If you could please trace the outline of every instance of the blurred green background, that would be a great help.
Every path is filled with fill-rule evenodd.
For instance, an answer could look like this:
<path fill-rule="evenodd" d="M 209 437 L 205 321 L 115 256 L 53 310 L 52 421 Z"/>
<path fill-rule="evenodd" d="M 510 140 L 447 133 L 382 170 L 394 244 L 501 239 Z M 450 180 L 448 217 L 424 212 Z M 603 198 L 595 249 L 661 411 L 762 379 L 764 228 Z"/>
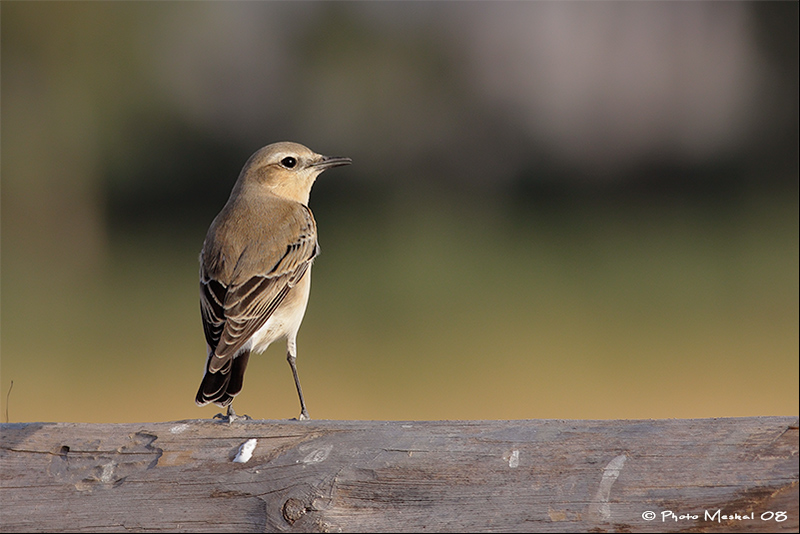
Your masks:
<path fill-rule="evenodd" d="M 220 409 L 193 405 L 206 356 L 198 303 L 198 255 L 207 227 L 224 203 L 245 160 L 260 147 L 279 140 L 296 140 L 323 154 L 352 156 L 354 165 L 324 173 L 311 195 L 323 250 L 315 265 L 311 300 L 298 340 L 298 365 L 311 416 L 318 419 L 672 418 L 798 414 L 798 3 L 256 2 L 1 2 L 2 120 L 0 418 L 12 421 L 155 421 L 210 417 Z M 252 360 L 236 409 L 257 418 L 291 418 L 300 412 L 282 342 Z"/>

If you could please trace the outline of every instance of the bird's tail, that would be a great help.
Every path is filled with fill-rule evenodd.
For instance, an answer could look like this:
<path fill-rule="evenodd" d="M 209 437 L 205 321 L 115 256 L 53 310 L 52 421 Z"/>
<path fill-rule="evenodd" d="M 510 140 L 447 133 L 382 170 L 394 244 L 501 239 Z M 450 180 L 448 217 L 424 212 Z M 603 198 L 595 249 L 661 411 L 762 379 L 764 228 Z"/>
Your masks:
<path fill-rule="evenodd" d="M 216 372 L 212 372 L 207 364 L 206 371 L 195 399 L 196 405 L 203 406 L 211 402 L 223 407 L 229 405 L 235 396 L 242 391 L 244 375 L 250 355 L 250 351 L 244 351 L 232 358 L 231 364 L 223 367 Z"/>

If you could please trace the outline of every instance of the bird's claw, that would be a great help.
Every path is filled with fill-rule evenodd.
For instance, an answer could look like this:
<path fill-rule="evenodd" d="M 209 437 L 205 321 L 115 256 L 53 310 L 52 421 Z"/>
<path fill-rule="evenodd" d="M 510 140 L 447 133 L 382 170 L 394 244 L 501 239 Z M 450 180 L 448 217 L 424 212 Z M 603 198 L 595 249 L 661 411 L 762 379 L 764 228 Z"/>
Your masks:
<path fill-rule="evenodd" d="M 253 419 L 247 415 L 237 415 L 233 409 L 231 405 L 229 405 L 226 414 L 219 413 L 213 416 L 213 419 L 218 419 L 223 422 L 232 423 L 236 421 L 244 421 Z"/>

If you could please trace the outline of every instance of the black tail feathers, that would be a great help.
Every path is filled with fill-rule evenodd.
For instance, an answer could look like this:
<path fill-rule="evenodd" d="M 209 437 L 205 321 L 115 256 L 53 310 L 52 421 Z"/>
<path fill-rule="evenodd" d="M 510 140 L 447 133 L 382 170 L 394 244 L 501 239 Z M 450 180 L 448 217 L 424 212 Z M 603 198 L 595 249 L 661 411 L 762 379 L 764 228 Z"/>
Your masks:
<path fill-rule="evenodd" d="M 195 401 L 200 407 L 212 402 L 222 407 L 228 406 L 236 395 L 242 391 L 244 375 L 250 355 L 250 351 L 245 351 L 234 357 L 230 368 L 224 367 L 217 372 L 211 372 L 207 369 L 196 396 Z"/>

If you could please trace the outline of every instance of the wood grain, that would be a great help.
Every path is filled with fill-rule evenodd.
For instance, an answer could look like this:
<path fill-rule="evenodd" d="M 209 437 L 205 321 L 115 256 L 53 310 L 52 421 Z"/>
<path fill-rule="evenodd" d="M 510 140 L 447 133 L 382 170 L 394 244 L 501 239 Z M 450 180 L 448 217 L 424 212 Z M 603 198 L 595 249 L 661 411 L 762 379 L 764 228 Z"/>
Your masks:
<path fill-rule="evenodd" d="M 131 424 L 24 423 L 0 425 L 0 528 L 3 532 L 126 531 L 226 532 L 303 531 L 352 532 L 443 531 L 571 532 L 602 531 L 639 532 L 697 531 L 702 532 L 798 532 L 798 417 L 753 417 L 697 420 L 562 421 L 558 420 L 391 422 L 375 421 L 244 421 L 231 424 L 208 420 Z M 233 461 L 243 443 L 256 439 L 252 457 L 245 463 Z M 644 512 L 654 512 L 655 520 L 644 520 Z"/>

